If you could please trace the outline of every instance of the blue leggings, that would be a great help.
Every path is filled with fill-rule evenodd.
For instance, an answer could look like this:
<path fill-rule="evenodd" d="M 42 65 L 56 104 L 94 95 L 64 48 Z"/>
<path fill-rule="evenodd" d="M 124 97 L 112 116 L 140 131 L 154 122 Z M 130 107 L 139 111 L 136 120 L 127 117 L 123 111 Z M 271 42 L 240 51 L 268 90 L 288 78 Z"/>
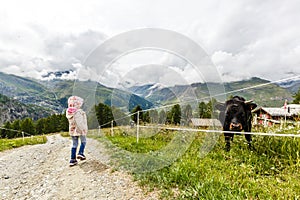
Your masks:
<path fill-rule="evenodd" d="M 79 152 L 78 154 L 82 155 L 84 154 L 84 150 L 86 145 L 86 136 L 84 135 L 80 135 L 82 136 L 72 136 L 72 141 L 73 143 L 71 151 L 71 159 L 75 159 L 76 157 L 76 152 L 78 145 L 78 143 L 79 137 L 81 142 Z"/>

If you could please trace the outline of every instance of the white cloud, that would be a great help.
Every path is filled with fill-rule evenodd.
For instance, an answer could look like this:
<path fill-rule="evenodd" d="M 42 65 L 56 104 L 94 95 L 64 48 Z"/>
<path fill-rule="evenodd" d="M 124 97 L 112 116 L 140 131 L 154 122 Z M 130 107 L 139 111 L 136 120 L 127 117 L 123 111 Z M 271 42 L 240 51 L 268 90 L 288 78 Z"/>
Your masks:
<path fill-rule="evenodd" d="M 299 74 L 300 56 L 300 36 L 299 16 L 300 3 L 296 0 L 285 1 L 273 0 L 262 1 L 256 0 L 236 1 L 232 0 L 226 1 L 215 0 L 209 1 L 198 1 L 194 0 L 182 1 L 173 1 L 169 0 L 157 2 L 148 0 L 144 1 L 135 0 L 125 1 L 116 0 L 108 1 L 100 1 L 94 0 L 86 2 L 75 0 L 60 1 L 56 0 L 43 2 L 32 0 L 24 1 L 10 0 L 2 3 L 0 10 L 0 71 L 25 76 L 37 77 L 50 71 L 69 70 L 79 69 L 77 65 L 82 64 L 89 53 L 106 39 L 127 31 L 138 28 L 151 27 L 171 30 L 187 36 L 201 45 L 211 58 L 225 81 L 232 81 L 255 76 L 272 80 L 277 80 L 295 74 Z M 106 72 L 95 77 L 106 82 L 115 82 L 141 66 L 152 64 L 164 65 L 168 67 L 173 66 L 172 70 L 183 77 L 183 81 L 193 82 L 199 80 L 198 74 L 192 71 L 193 67 L 180 58 L 165 52 L 149 52 L 138 53 L 119 60 Z M 164 76 L 159 72 L 149 71 L 156 80 Z M 85 76 L 96 76 L 90 71 L 85 71 Z"/>

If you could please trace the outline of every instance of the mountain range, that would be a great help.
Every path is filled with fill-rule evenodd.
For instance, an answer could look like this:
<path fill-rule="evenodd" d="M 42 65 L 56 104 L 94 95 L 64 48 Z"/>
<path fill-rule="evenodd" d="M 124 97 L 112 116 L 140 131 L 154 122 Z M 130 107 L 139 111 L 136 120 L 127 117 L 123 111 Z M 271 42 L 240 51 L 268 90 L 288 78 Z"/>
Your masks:
<path fill-rule="evenodd" d="M 195 98 L 206 101 L 210 100 L 210 96 L 211 94 L 210 90 L 216 88 L 223 88 L 227 96 L 233 96 L 238 95 L 242 96 L 246 99 L 253 99 L 258 105 L 263 106 L 282 106 L 286 98 L 290 103 L 293 99 L 293 96 L 298 90 L 300 86 L 300 81 L 295 81 L 287 83 L 275 84 L 260 78 L 254 77 L 247 80 L 233 82 L 223 83 L 196 83 L 189 85 L 176 85 L 172 87 L 164 87 L 159 84 L 148 84 L 140 86 L 134 86 L 128 89 L 132 92 L 142 97 L 151 102 L 162 104 L 178 102 L 178 100 L 186 101 L 190 101 L 189 97 Z"/>
<path fill-rule="evenodd" d="M 130 87 L 126 91 L 114 88 L 107 87 L 99 83 L 92 81 L 87 81 L 56 79 L 45 81 L 29 78 L 21 77 L 0 72 L 1 116 L 0 124 L 9 120 L 27 117 L 37 118 L 54 113 L 62 113 L 66 109 L 68 97 L 72 95 L 74 87 L 88 95 L 82 97 L 87 98 L 95 98 L 96 104 L 100 102 L 112 106 L 118 107 L 125 112 L 132 110 L 136 105 L 140 105 L 143 109 L 175 103 L 192 101 L 196 99 L 205 101 L 209 100 L 210 94 L 209 88 L 224 88 L 228 96 L 240 95 L 248 99 L 253 99 L 259 106 L 282 106 L 286 98 L 290 102 L 293 98 L 293 94 L 298 91 L 300 85 L 300 81 L 289 81 L 279 84 L 275 84 L 263 79 L 254 77 L 248 80 L 226 83 L 196 83 L 189 85 L 176 85 L 169 88 L 157 83 Z M 52 75 L 57 75 L 61 77 L 62 73 L 49 73 Z M 13 116 L 11 118 L 9 112 Z"/>
<path fill-rule="evenodd" d="M 90 96 L 95 98 L 95 102 L 97 103 L 101 102 L 111 106 L 115 106 L 124 110 L 125 112 L 133 109 L 136 105 L 140 105 L 144 110 L 153 106 L 153 104 L 143 98 L 131 93 L 114 88 L 110 88 L 93 81 L 77 81 L 58 79 L 54 79 L 47 81 L 38 80 L 29 78 L 20 77 L 15 75 L 7 74 L 0 72 L 0 92 L 2 99 L 0 106 L 1 110 L 1 117 L 0 124 L 6 121 L 10 121 L 13 119 L 17 119 L 24 118 L 29 116 L 35 119 L 32 115 L 42 116 L 33 111 L 39 108 L 46 116 L 55 113 L 63 113 L 67 107 L 67 98 L 72 95 L 74 86 L 78 89 L 90 94 Z M 7 113 L 12 112 L 17 117 L 9 117 Z M 26 105 L 29 108 L 35 108 L 34 110 L 30 109 L 25 109 Z M 20 110 L 19 107 L 25 108 Z M 88 98 L 86 96 L 82 98 Z"/>
<path fill-rule="evenodd" d="M 279 83 L 278 84 L 279 86 L 284 88 L 288 90 L 292 93 L 295 94 L 297 92 L 298 92 L 300 84 L 300 80 L 289 80 L 291 81 L 287 81 Z"/>

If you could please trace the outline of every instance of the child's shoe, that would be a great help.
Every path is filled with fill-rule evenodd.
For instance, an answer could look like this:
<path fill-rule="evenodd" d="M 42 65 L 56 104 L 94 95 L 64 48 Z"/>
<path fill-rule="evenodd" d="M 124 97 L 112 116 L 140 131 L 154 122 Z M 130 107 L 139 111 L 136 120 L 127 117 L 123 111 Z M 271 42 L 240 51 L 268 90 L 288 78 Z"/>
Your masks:
<path fill-rule="evenodd" d="M 77 159 L 84 160 L 87 158 L 82 154 L 78 154 L 77 157 Z"/>
<path fill-rule="evenodd" d="M 74 166 L 78 164 L 78 161 L 75 159 L 71 159 L 69 165 L 70 167 Z"/>

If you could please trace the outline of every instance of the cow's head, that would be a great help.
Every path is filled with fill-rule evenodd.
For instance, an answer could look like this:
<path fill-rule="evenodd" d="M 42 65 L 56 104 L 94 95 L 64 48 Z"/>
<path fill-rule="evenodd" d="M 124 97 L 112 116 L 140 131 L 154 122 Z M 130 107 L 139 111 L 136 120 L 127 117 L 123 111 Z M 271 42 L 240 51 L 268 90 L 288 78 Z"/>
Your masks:
<path fill-rule="evenodd" d="M 226 101 L 225 104 L 221 104 L 217 105 L 217 108 L 221 111 L 220 115 L 220 119 L 223 124 L 223 129 L 227 131 L 241 131 L 243 130 L 248 131 L 249 126 L 251 126 L 251 110 L 257 107 L 257 105 L 251 101 L 247 101 L 242 97 L 236 96 L 231 99 Z"/>

